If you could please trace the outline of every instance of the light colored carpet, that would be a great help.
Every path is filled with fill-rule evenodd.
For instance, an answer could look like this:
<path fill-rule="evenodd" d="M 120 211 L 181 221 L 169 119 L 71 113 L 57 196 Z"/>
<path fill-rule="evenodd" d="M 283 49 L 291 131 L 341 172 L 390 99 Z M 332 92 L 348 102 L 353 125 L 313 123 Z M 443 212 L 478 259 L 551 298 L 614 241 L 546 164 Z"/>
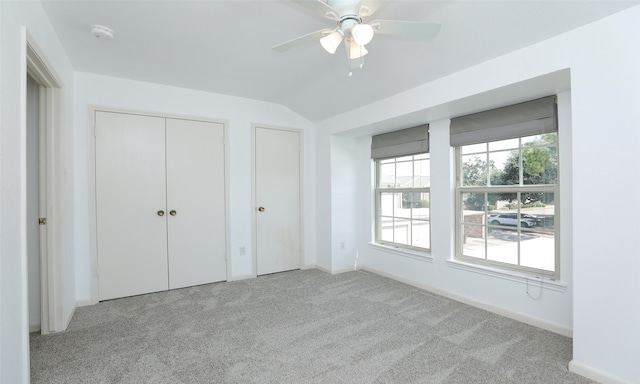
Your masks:
<path fill-rule="evenodd" d="M 591 383 L 586 379 L 568 372 L 567 365 L 571 358 L 571 339 L 487 312 L 371 273 L 357 271 L 332 276 L 317 270 L 283 272 L 244 281 L 213 284 L 115 300 L 78 309 L 67 331 L 51 335 L 31 334 L 31 383 L 154 383 L 539 383 Z"/>

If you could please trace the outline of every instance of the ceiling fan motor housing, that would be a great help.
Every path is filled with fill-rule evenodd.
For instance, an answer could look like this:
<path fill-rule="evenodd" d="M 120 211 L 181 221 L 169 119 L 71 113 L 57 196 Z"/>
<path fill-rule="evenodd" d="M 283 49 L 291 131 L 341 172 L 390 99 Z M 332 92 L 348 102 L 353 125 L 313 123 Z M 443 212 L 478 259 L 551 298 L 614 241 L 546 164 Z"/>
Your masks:
<path fill-rule="evenodd" d="M 355 25 L 362 23 L 362 21 L 358 16 L 354 14 L 355 15 L 346 15 L 341 17 L 337 23 L 339 28 L 345 35 L 349 35 L 348 34 L 347 32 L 351 30 Z"/>

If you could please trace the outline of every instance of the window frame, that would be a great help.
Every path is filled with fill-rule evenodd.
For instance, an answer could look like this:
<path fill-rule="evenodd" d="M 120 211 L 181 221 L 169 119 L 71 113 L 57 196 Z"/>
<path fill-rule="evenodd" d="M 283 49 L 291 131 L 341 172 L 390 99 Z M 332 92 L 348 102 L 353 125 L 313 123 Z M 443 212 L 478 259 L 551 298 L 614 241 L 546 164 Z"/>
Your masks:
<path fill-rule="evenodd" d="M 558 140 L 554 143 L 558 162 L 555 183 L 545 184 L 523 184 L 523 150 L 530 147 L 524 147 L 522 139 L 534 135 L 518 136 L 518 147 L 512 150 L 519 150 L 519 177 L 518 184 L 508 185 L 490 185 L 490 172 L 487 172 L 487 184 L 483 186 L 463 186 L 463 157 L 468 155 L 484 153 L 490 161 L 490 154 L 502 150 L 490 150 L 489 143 L 500 141 L 499 139 L 480 143 L 477 144 L 486 144 L 486 151 L 462 154 L 462 146 L 454 147 L 455 169 L 455 220 L 454 241 L 455 245 L 453 260 L 481 266 L 497 268 L 502 270 L 544 277 L 553 280 L 559 280 L 561 276 L 560 233 L 560 207 L 561 203 L 560 192 L 560 146 Z M 516 229 L 518 236 L 518 265 L 487 259 L 487 253 L 488 247 L 487 242 L 489 225 L 488 220 L 490 208 L 485 204 L 483 213 L 485 219 L 482 224 L 476 225 L 484 228 L 485 248 L 485 254 L 484 259 L 463 254 L 463 248 L 465 233 L 463 226 L 467 225 L 476 226 L 472 223 L 464 223 L 463 194 L 468 193 L 483 193 L 487 194 L 506 193 L 554 193 L 554 271 L 550 271 L 521 265 L 520 255 L 521 243 L 520 236 L 522 232 L 521 222 L 523 213 L 521 211 L 521 204 L 518 204 L 516 213 Z M 556 139 L 559 139 L 559 135 L 555 131 Z M 533 148 L 539 148 L 544 146 L 537 146 Z M 543 147 L 551 147 L 547 145 Z"/>
<path fill-rule="evenodd" d="M 430 253 L 431 249 L 431 190 L 430 182 L 428 187 L 401 188 L 391 187 L 386 188 L 380 187 L 380 174 L 382 162 L 395 159 L 394 164 L 398 164 L 397 159 L 408 157 L 412 157 L 411 161 L 413 169 L 413 174 L 415 177 L 415 163 L 423 159 L 415 159 L 415 156 L 421 156 L 426 155 L 429 162 L 429 170 L 431 167 L 431 157 L 429 152 L 385 158 L 373 159 L 375 169 L 374 192 L 375 209 L 374 210 L 374 244 L 391 247 L 408 251 L 426 254 Z M 428 239 L 429 237 L 429 247 L 427 248 L 406 244 L 393 242 L 393 241 L 382 240 L 382 230 L 381 219 L 383 216 L 396 218 L 397 216 L 390 216 L 382 215 L 381 210 L 381 197 L 383 193 L 429 193 L 428 219 L 419 220 L 428 222 L 429 230 Z M 409 218 L 410 221 L 416 220 L 413 218 Z"/>

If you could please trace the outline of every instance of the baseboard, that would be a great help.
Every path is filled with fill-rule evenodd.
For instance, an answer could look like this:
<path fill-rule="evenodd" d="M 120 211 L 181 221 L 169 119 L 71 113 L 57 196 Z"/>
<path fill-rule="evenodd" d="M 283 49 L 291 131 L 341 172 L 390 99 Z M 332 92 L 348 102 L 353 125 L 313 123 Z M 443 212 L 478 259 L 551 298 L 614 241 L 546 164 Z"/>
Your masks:
<path fill-rule="evenodd" d="M 332 274 L 332 272 L 331 270 L 319 265 L 315 265 L 306 269 L 310 269 L 314 268 L 319 270 L 328 274 Z"/>
<path fill-rule="evenodd" d="M 29 327 L 29 333 L 37 332 L 41 331 L 41 323 L 36 323 L 34 324 L 30 324 Z"/>
<path fill-rule="evenodd" d="M 526 323 L 530 325 L 556 333 L 571 338 L 573 337 L 572 331 L 573 330 L 538 318 L 533 317 L 501 307 L 460 295 L 424 284 L 418 283 L 397 275 L 384 271 L 378 269 L 364 266 L 360 269 L 371 272 L 430 292 L 436 294 L 479 308 L 519 321 Z"/>
<path fill-rule="evenodd" d="M 351 272 L 355 270 L 357 270 L 351 267 L 335 270 L 331 270 L 319 265 L 306 265 L 308 266 L 301 267 L 301 270 L 313 269 L 317 269 L 321 271 L 329 274 L 334 275 L 347 272 Z M 357 269 L 361 269 L 359 266 Z"/>
<path fill-rule="evenodd" d="M 256 278 L 256 275 L 243 275 L 239 276 L 235 276 L 227 280 L 228 282 L 245 280 L 250 279 Z"/>
<path fill-rule="evenodd" d="M 66 320 L 63 331 L 67 329 L 74 315 L 77 308 L 77 304 L 76 303 L 70 312 Z"/>
<path fill-rule="evenodd" d="M 593 368 L 581 363 L 571 360 L 568 366 L 569 371 L 595 381 L 599 382 L 603 384 L 630 384 L 633 382 L 624 380 L 618 377 L 611 375 L 607 373 Z"/>
<path fill-rule="evenodd" d="M 334 270 L 330 273 L 334 275 L 348 272 L 352 272 L 362 268 L 358 268 L 348 267 L 346 268 Z"/>
<path fill-rule="evenodd" d="M 94 302 L 90 299 L 86 300 L 81 300 L 76 302 L 76 307 L 80 307 L 89 306 L 97 304 L 97 302 Z"/>

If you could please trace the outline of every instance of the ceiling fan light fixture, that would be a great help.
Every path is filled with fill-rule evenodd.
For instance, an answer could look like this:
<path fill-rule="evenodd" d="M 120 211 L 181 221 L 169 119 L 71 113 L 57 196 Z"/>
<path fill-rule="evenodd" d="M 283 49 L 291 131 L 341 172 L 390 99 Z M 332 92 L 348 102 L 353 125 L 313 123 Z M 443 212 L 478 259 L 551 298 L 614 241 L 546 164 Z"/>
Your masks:
<path fill-rule="evenodd" d="M 360 58 L 368 54 L 368 52 L 364 46 L 360 45 L 353 41 L 351 41 L 349 47 L 349 58 L 352 60 Z"/>
<path fill-rule="evenodd" d="M 323 48 L 330 54 L 334 54 L 337 48 L 340 44 L 342 42 L 343 36 L 339 31 L 334 31 L 319 40 Z"/>
<path fill-rule="evenodd" d="M 353 41 L 359 45 L 363 46 L 367 44 L 372 40 L 374 32 L 373 27 L 367 24 L 361 24 L 363 23 L 354 25 L 351 29 L 351 34 Z"/>

